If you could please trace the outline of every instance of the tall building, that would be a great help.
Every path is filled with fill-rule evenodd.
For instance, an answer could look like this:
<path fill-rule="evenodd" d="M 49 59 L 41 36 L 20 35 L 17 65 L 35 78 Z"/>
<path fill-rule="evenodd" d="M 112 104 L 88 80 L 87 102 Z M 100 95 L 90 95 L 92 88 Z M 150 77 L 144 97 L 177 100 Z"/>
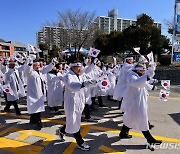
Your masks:
<path fill-rule="evenodd" d="M 136 25 L 137 20 L 132 19 L 118 18 L 118 10 L 116 9 L 114 9 L 108 12 L 108 16 L 100 16 L 95 19 L 95 21 L 97 24 L 99 28 L 100 29 L 101 29 L 106 33 L 110 33 L 112 31 L 117 30 L 121 31 L 127 28 L 132 25 Z M 157 22 L 154 22 L 154 25 L 161 30 L 161 23 Z M 137 15 L 137 19 L 142 16 L 141 15 L 141 13 L 138 17 Z"/>
<path fill-rule="evenodd" d="M 75 42 L 78 40 L 73 40 L 75 37 L 76 39 L 75 34 L 77 37 L 77 39 L 82 40 L 83 40 L 84 37 L 86 37 L 87 30 L 78 30 L 68 29 L 63 27 L 51 26 L 44 26 L 42 30 L 43 31 L 39 31 L 36 33 L 37 41 L 37 45 L 39 45 L 41 43 L 47 43 L 49 45 L 50 49 L 52 49 L 54 45 L 64 50 L 65 49 L 67 49 L 69 47 L 74 47 L 74 43 L 72 43 L 73 41 Z M 88 43 L 88 41 L 86 41 L 83 47 L 88 48 L 89 48 Z M 88 35 L 88 39 L 90 38 Z"/>

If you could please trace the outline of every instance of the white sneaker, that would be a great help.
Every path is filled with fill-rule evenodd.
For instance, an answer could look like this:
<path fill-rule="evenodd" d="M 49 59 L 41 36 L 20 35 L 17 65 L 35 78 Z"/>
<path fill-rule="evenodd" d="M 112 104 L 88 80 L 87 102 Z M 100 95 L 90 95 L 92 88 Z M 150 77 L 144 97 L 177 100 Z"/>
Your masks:
<path fill-rule="evenodd" d="M 84 151 L 89 151 L 90 150 L 90 146 L 85 142 L 83 144 L 79 145 L 78 144 L 78 148 L 79 148 Z"/>

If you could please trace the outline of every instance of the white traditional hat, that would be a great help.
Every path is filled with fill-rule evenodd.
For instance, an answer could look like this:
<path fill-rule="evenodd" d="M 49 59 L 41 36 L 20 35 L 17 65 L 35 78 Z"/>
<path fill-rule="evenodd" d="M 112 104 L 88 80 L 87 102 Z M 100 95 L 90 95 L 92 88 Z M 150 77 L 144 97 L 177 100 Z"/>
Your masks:
<path fill-rule="evenodd" d="M 70 63 L 69 66 L 71 67 L 82 66 L 82 63 L 78 62 L 74 63 Z"/>
<path fill-rule="evenodd" d="M 126 60 L 133 60 L 135 59 L 131 56 L 129 56 L 124 59 Z"/>

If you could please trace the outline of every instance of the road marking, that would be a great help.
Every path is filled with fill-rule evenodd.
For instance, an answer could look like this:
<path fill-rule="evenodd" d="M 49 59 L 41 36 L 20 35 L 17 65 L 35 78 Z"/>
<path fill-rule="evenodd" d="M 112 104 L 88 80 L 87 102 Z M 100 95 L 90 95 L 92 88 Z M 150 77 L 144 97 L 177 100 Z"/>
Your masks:
<path fill-rule="evenodd" d="M 40 152 L 44 147 L 57 138 L 57 136 L 40 132 L 31 130 L 25 130 L 17 128 L 10 127 L 0 132 L 0 136 L 4 135 L 8 133 L 12 133 L 16 132 L 22 134 L 17 140 L 13 140 L 4 138 L 0 138 L 0 149 L 2 149 L 13 152 L 22 153 L 30 153 L 31 151 L 35 153 Z M 44 138 L 46 138 L 42 141 L 41 146 L 36 146 L 23 142 L 26 138 L 31 137 L 29 136 L 34 136 Z M 8 144 L 8 147 L 5 142 L 4 144 L 5 140 Z M 16 148 L 15 152 L 14 149 L 12 148 Z"/>
<path fill-rule="evenodd" d="M 66 149 L 63 153 L 64 154 L 68 154 L 73 153 L 73 152 L 75 149 L 77 145 L 75 138 L 72 142 Z M 90 129 L 89 126 L 84 128 L 83 129 L 81 132 L 82 137 L 84 138 L 88 133 Z"/>
<path fill-rule="evenodd" d="M 40 152 L 44 147 L 42 147 L 34 145 L 29 144 L 24 142 L 20 142 L 15 140 L 9 139 L 2 137 L 0 137 L 0 149 L 1 149 L 15 153 L 22 154 L 26 153 L 27 154 L 36 154 Z"/>
<path fill-rule="evenodd" d="M 44 146 L 48 144 L 57 138 L 57 136 L 55 135 L 47 134 L 45 133 L 32 130 L 25 130 L 17 128 L 10 127 L 0 132 L 0 136 L 4 135 L 4 134 L 12 132 L 13 134 L 13 132 L 17 132 L 21 134 L 23 134 L 16 140 L 23 141 L 27 138 L 31 136 L 42 137 L 40 138 L 45 138 L 45 140 L 41 141 L 43 142 L 40 144 Z"/>
<path fill-rule="evenodd" d="M 81 126 L 85 128 L 88 127 L 88 128 L 97 130 L 110 132 L 118 134 L 120 133 L 120 130 L 109 128 L 99 126 L 95 126 L 91 124 L 92 125 L 88 125 L 88 123 L 83 122 L 82 121 Z M 165 137 L 161 136 L 156 136 L 152 135 L 157 139 L 159 139 L 163 141 L 169 142 L 180 143 L 180 139 L 174 138 Z M 60 124 L 65 124 L 65 121 L 52 119 L 48 118 L 43 118 L 43 122 L 50 122 Z M 143 133 L 139 133 L 130 131 L 130 134 L 137 137 L 145 137 L 141 134 Z M 1 115 L 5 115 L 17 117 L 16 114 L 12 113 L 0 113 Z M 28 118 L 29 120 L 29 116 L 28 116 L 22 115 L 24 116 L 20 116 L 27 119 Z"/>
<path fill-rule="evenodd" d="M 118 152 L 118 151 L 103 145 L 99 147 L 100 150 L 106 152 L 106 153 L 117 154 L 125 154 L 125 152 Z"/>

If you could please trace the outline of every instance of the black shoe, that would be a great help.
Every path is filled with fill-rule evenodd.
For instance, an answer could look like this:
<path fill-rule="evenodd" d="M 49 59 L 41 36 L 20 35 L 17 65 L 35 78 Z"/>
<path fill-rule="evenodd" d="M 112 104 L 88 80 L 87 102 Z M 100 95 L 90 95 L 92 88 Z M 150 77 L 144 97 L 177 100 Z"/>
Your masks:
<path fill-rule="evenodd" d="M 19 112 L 17 112 L 16 115 L 23 115 Z"/>
<path fill-rule="evenodd" d="M 43 127 L 42 123 L 37 123 L 37 126 L 40 131 L 41 127 L 42 129 Z"/>
<path fill-rule="evenodd" d="M 132 138 L 132 135 L 123 135 L 119 134 L 119 137 L 122 139 L 127 139 Z"/>
<path fill-rule="evenodd" d="M 95 110 L 93 111 L 99 110 L 94 107 L 90 107 L 90 110 Z"/>
<path fill-rule="evenodd" d="M 56 131 L 56 135 L 58 135 L 60 139 L 60 141 L 64 142 L 65 141 L 64 134 L 59 130 L 61 129 L 57 129 Z"/>
<path fill-rule="evenodd" d="M 102 105 L 99 105 L 99 107 L 108 107 L 104 104 L 100 104 Z"/>
<path fill-rule="evenodd" d="M 154 127 L 154 125 L 149 125 L 149 129 L 155 128 Z"/>
<path fill-rule="evenodd" d="M 10 110 L 8 109 L 4 109 L 3 112 L 10 112 Z"/>
<path fill-rule="evenodd" d="M 155 149 L 154 150 L 154 145 L 159 145 L 163 142 L 160 140 L 156 140 L 148 142 L 147 146 L 149 150 L 154 151 Z"/>
<path fill-rule="evenodd" d="M 155 145 L 159 145 L 163 142 L 160 140 L 154 140 L 153 141 L 149 141 L 147 142 L 151 145 L 157 144 Z"/>
<path fill-rule="evenodd" d="M 89 122 L 96 122 L 98 121 L 92 118 L 85 118 L 84 121 Z"/>
<path fill-rule="evenodd" d="M 30 120 L 30 122 L 28 123 L 33 124 L 37 124 L 37 122 Z"/>

